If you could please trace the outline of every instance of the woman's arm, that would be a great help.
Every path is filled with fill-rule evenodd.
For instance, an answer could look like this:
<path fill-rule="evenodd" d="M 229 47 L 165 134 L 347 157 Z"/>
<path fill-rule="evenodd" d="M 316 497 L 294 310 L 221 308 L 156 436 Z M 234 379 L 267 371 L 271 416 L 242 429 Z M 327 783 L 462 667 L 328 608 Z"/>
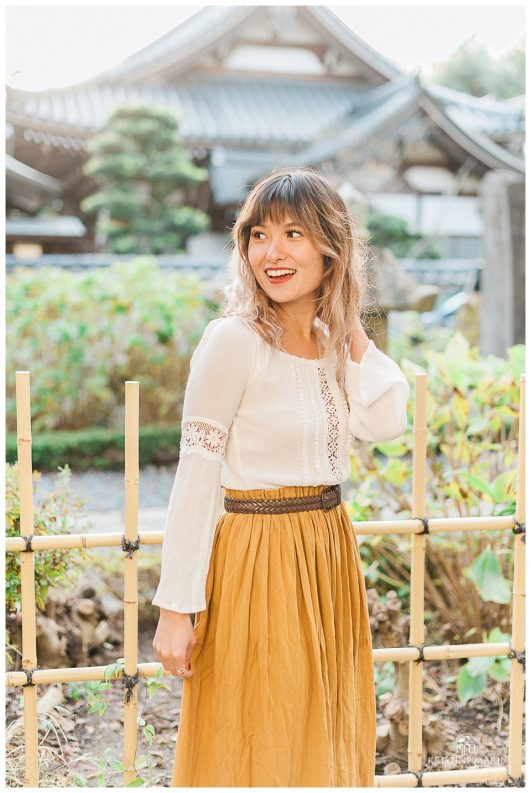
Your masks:
<path fill-rule="evenodd" d="M 360 360 L 367 348 L 370 340 L 365 331 L 360 320 L 357 316 L 353 333 L 354 334 L 354 338 L 350 347 L 350 352 L 352 361 L 359 363 Z"/>
<path fill-rule="evenodd" d="M 409 396 L 409 384 L 398 364 L 376 347 L 374 341 L 368 337 L 358 318 L 354 331 L 354 337 L 350 349 L 351 358 L 347 360 L 345 383 L 350 408 L 349 429 L 353 438 L 369 441 L 390 440 L 399 437 L 407 428 L 407 404 Z"/>
<path fill-rule="evenodd" d="M 169 502 L 163 541 L 160 581 L 152 603 L 165 610 L 187 614 L 200 612 L 206 608 L 205 587 L 216 522 L 221 512 L 221 470 L 229 430 L 250 376 L 254 360 L 254 333 L 242 325 L 237 318 L 227 317 L 212 321 L 207 327 L 192 357 L 183 406 L 181 429 L 180 457 Z"/>

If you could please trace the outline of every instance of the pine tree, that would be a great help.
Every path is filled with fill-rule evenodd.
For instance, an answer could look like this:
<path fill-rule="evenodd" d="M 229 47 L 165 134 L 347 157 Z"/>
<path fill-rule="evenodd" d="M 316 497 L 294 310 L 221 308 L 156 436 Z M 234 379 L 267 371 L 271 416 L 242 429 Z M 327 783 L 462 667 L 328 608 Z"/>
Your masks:
<path fill-rule="evenodd" d="M 136 104 L 120 107 L 110 116 L 104 129 L 90 141 L 91 156 L 85 165 L 85 173 L 93 178 L 101 189 L 81 202 L 82 212 L 98 212 L 96 231 L 106 239 L 105 250 L 116 253 L 155 254 L 168 254 L 185 251 L 187 238 L 206 230 L 211 225 L 207 214 L 185 204 L 187 188 L 205 181 L 208 177 L 207 171 L 194 165 L 190 160 L 180 140 L 177 118 L 165 108 Z"/>

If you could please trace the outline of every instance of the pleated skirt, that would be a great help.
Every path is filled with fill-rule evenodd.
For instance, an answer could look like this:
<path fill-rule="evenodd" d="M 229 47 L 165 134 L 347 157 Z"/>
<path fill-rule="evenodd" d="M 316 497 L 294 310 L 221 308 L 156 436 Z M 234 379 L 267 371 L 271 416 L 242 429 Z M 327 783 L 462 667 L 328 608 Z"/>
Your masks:
<path fill-rule="evenodd" d="M 365 586 L 356 536 L 344 500 L 330 511 L 314 510 L 268 515 L 223 512 L 217 521 L 206 585 L 206 610 L 198 613 L 194 629 L 196 641 L 190 660 L 194 675 L 184 681 L 171 787 L 209 786 L 280 787 L 323 786 L 374 787 L 376 736 L 376 707 L 370 626 Z M 281 498 L 321 493 L 322 485 L 249 490 L 225 489 L 225 494 L 233 498 Z"/>

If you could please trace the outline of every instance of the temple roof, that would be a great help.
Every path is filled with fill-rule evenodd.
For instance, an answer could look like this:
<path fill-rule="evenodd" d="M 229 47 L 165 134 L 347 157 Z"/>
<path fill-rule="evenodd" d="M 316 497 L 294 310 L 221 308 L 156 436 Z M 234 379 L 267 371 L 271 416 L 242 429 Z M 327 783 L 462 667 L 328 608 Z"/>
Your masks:
<path fill-rule="evenodd" d="M 365 71 L 380 79 L 391 79 L 401 73 L 400 69 L 361 39 L 330 10 L 323 6 L 286 6 L 280 7 L 248 6 L 206 6 L 164 35 L 124 60 L 118 65 L 106 70 L 93 79 L 107 82 L 136 83 L 181 74 L 192 67 L 199 57 L 208 51 L 215 50 L 217 45 L 227 48 L 231 36 L 237 37 L 239 27 L 266 13 L 281 14 L 295 12 L 323 38 L 363 65 Z M 278 38 L 281 36 L 282 16 L 279 16 Z"/>
<path fill-rule="evenodd" d="M 409 103 L 425 98 L 427 113 L 439 111 L 439 118 L 448 119 L 448 129 L 466 131 L 466 136 L 476 136 L 479 150 L 486 148 L 503 162 L 506 150 L 494 142 L 489 146 L 488 137 L 509 132 L 523 134 L 525 125 L 524 107 L 508 101 L 483 101 L 436 85 L 423 83 L 410 75 L 403 75 L 376 87 L 362 89 L 340 82 L 278 77 L 244 77 L 213 75 L 192 75 L 179 81 L 178 85 L 122 86 L 96 84 L 42 92 L 28 92 L 8 88 L 7 115 L 11 122 L 27 129 L 26 138 L 64 148 L 85 148 L 87 139 L 102 126 L 113 109 L 129 102 L 153 103 L 173 110 L 181 119 L 180 134 L 185 144 L 201 146 L 224 145 L 230 146 L 293 145 L 305 146 L 320 138 L 327 128 L 342 124 L 344 137 L 363 136 L 363 128 L 372 128 L 385 118 L 388 122 Z M 518 161 L 523 170 L 523 159 L 510 154 L 510 163 Z"/>
<path fill-rule="evenodd" d="M 63 88 L 36 92 L 7 88 L 7 120 L 27 142 L 50 145 L 56 149 L 86 152 L 88 141 L 105 123 L 111 111 L 132 101 L 167 107 L 178 116 L 180 136 L 185 147 L 211 151 L 210 180 L 219 203 L 233 201 L 240 187 L 252 180 L 279 162 L 319 165 L 347 150 L 360 154 L 392 134 L 408 138 L 412 126 L 448 152 L 457 164 L 471 158 L 481 172 L 501 167 L 524 173 L 524 160 L 519 148 L 525 132 L 525 109 L 523 98 L 499 100 L 488 97 L 480 98 L 427 82 L 402 71 L 368 45 L 324 6 L 208 6 L 120 63 L 85 81 Z M 295 53 L 305 51 L 314 58 L 315 73 L 301 74 L 239 69 L 230 61 L 231 53 L 244 42 L 257 50 L 264 45 L 286 46 Z M 32 165 L 43 167 L 39 158 Z"/>

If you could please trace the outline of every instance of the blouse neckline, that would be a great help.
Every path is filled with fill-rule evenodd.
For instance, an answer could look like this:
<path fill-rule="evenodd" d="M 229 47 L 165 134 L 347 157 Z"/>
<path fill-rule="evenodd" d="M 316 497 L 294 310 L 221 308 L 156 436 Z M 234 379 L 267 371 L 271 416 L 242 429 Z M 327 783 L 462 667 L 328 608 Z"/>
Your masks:
<path fill-rule="evenodd" d="M 274 350 L 282 355 L 292 359 L 296 361 L 300 361 L 304 363 L 312 364 L 325 363 L 332 359 L 332 355 L 324 356 L 321 358 L 308 358 L 290 353 L 284 350 L 273 347 Z M 317 325 L 316 321 L 314 321 L 314 327 Z"/>
<path fill-rule="evenodd" d="M 321 358 L 307 358 L 289 353 L 283 350 L 271 346 L 274 351 L 282 355 L 295 360 L 310 364 L 321 363 L 330 360 L 331 356 L 325 356 Z"/>
<path fill-rule="evenodd" d="M 325 356 L 321 358 L 307 358 L 293 354 L 277 348 L 265 341 L 261 335 L 257 331 L 252 328 L 250 328 L 260 340 L 265 347 L 289 359 L 302 362 L 304 364 L 312 365 L 316 364 L 329 362 L 333 357 L 333 355 Z M 245 322 L 244 318 L 240 316 L 240 318 Z M 247 327 L 251 327 L 248 324 Z"/>

